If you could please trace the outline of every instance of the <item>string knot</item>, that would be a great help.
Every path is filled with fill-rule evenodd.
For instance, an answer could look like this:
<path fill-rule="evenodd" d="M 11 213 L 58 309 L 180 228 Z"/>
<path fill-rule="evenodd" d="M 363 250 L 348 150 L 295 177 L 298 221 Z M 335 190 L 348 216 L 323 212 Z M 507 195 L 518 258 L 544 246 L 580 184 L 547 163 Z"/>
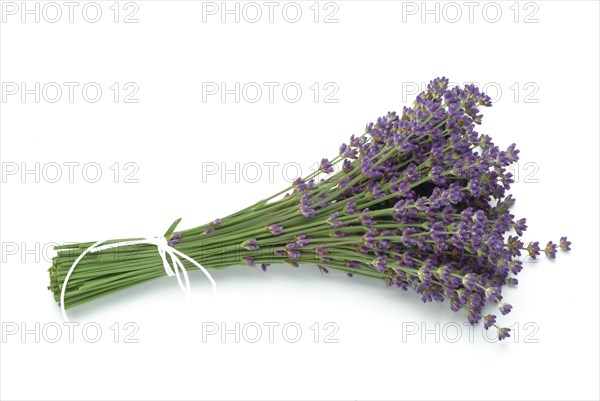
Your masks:
<path fill-rule="evenodd" d="M 65 321 L 69 320 L 66 313 L 65 306 L 65 295 L 68 282 L 78 263 L 89 253 L 96 253 L 101 251 L 125 246 L 140 245 L 155 245 L 162 261 L 165 272 L 167 276 L 171 277 L 175 276 L 181 289 L 187 294 L 190 294 L 190 284 L 187 272 L 180 258 L 185 259 L 200 269 L 209 280 L 215 293 L 217 289 L 216 283 L 208 271 L 200 263 L 174 248 L 173 245 L 177 242 L 167 240 L 165 235 L 160 237 L 151 237 L 140 240 L 125 241 L 103 245 L 107 240 L 98 241 L 89 247 L 76 258 L 69 270 L 62 285 L 60 301 L 62 315 Z M 179 233 L 178 240 L 181 236 Z"/>

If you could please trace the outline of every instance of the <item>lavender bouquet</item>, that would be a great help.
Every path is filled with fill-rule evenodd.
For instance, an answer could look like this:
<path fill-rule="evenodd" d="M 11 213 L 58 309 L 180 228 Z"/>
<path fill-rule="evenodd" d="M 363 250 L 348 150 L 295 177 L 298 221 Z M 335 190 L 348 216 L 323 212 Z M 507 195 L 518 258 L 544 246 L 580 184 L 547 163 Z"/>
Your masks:
<path fill-rule="evenodd" d="M 515 277 L 523 268 L 522 255 L 536 258 L 542 250 L 537 242 L 524 243 L 521 239 L 527 227 L 525 218 L 517 219 L 509 212 L 515 198 L 506 193 L 514 179 L 506 168 L 518 160 L 519 153 L 514 144 L 502 151 L 489 136 L 477 133 L 474 128 L 481 123 L 480 107 L 491 107 L 490 99 L 475 86 L 449 88 L 446 77 L 430 81 L 426 91 L 418 95 L 412 107 L 405 107 L 400 115 L 392 111 L 366 126 L 364 133 L 341 145 L 338 155 L 331 160 L 322 159 L 319 170 L 304 178 L 299 178 L 287 189 L 231 215 L 192 229 L 176 231 L 178 220 L 165 233 L 169 248 L 187 256 L 180 264 L 182 270 L 194 270 L 200 264 L 208 270 L 244 264 L 267 271 L 271 264 L 314 265 L 324 274 L 333 269 L 381 280 L 389 287 L 412 288 L 425 303 L 447 301 L 453 311 L 465 310 L 471 325 L 483 321 L 485 329 L 496 327 L 500 340 L 510 336 L 509 329 L 497 325 L 495 314 L 483 314 L 487 304 L 495 304 L 502 315 L 509 313 L 513 307 L 503 300 L 502 288 L 519 283 Z M 136 244 L 136 238 L 106 242 L 102 252 L 86 253 L 95 243 L 91 242 L 59 246 L 50 271 L 50 289 L 63 308 L 69 308 L 113 292 L 165 275 L 164 263 L 153 244 Z M 570 242 L 563 236 L 558 244 L 549 241 L 543 251 L 548 258 L 555 258 L 558 249 L 570 251 Z"/>

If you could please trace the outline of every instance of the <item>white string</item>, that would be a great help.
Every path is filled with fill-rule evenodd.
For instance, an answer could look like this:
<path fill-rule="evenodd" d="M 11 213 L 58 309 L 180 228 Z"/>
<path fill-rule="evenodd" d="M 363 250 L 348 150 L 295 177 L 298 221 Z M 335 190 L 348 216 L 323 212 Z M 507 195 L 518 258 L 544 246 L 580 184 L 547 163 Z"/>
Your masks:
<path fill-rule="evenodd" d="M 181 289 L 188 295 L 190 292 L 190 283 L 187 271 L 180 259 L 180 257 L 188 261 L 200 269 L 209 280 L 215 294 L 217 289 L 216 283 L 208 271 L 199 263 L 193 259 L 169 245 L 166 237 L 154 237 L 141 240 L 126 241 L 99 246 L 107 240 L 98 241 L 89 247 L 76 258 L 69 270 L 62 285 L 60 300 L 61 311 L 64 320 L 69 321 L 65 308 L 65 295 L 68 282 L 78 263 L 89 253 L 94 253 L 109 249 L 126 246 L 145 244 L 156 246 L 162 261 L 166 274 L 170 277 L 175 276 Z M 167 255 L 170 257 L 171 265 L 167 259 Z"/>

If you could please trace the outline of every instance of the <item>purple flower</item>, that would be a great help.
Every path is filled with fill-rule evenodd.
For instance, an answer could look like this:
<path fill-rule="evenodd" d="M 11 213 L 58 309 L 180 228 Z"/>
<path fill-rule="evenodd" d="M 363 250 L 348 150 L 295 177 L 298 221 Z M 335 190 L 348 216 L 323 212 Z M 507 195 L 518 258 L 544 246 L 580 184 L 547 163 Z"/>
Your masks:
<path fill-rule="evenodd" d="M 421 281 L 422 282 L 426 283 L 430 281 L 432 276 L 431 268 L 426 264 L 424 264 L 418 271 L 418 276 Z"/>
<path fill-rule="evenodd" d="M 177 233 L 172 235 L 170 240 L 167 242 L 169 246 L 173 246 L 176 244 L 180 242 L 180 240 L 183 236 L 181 233 Z"/>
<path fill-rule="evenodd" d="M 329 273 L 329 271 L 326 267 L 319 265 L 317 265 L 321 273 L 321 274 L 325 274 Z"/>
<path fill-rule="evenodd" d="M 571 242 L 567 240 L 567 237 L 561 237 L 560 240 L 559 247 L 564 251 L 570 251 L 571 249 L 570 247 L 571 243 Z"/>
<path fill-rule="evenodd" d="M 444 230 L 444 226 L 442 222 L 436 222 L 431 225 L 429 232 L 431 239 L 437 243 L 443 242 L 445 238 L 442 232 Z"/>
<path fill-rule="evenodd" d="M 462 283 L 464 287 L 470 290 L 472 290 L 477 282 L 477 275 L 473 273 L 469 273 L 464 276 L 462 280 Z"/>
<path fill-rule="evenodd" d="M 488 287 L 485 291 L 486 302 L 494 302 L 499 299 L 500 295 L 500 291 L 499 288 L 495 287 Z"/>
<path fill-rule="evenodd" d="M 263 272 L 266 272 L 267 271 L 267 267 L 271 265 L 270 264 L 264 263 L 262 265 L 261 263 L 261 268 Z"/>
<path fill-rule="evenodd" d="M 434 184 L 444 184 L 446 180 L 446 178 L 441 174 L 443 174 L 443 170 L 441 166 L 437 165 L 436 165 L 431 168 L 429 175 L 431 179 Z"/>
<path fill-rule="evenodd" d="M 509 160 L 509 163 L 514 163 L 518 161 L 519 160 L 518 153 L 520 153 L 520 150 L 516 149 L 516 144 L 513 143 L 508 147 L 506 151 L 506 155 Z"/>
<path fill-rule="evenodd" d="M 523 267 L 523 262 L 519 260 L 513 259 L 509 264 L 510 271 L 515 275 L 516 275 L 522 271 Z"/>
<path fill-rule="evenodd" d="M 421 178 L 421 174 L 417 169 L 417 168 L 416 164 L 412 163 L 406 167 L 406 168 L 404 172 L 406 175 L 407 179 L 411 182 L 415 182 L 420 180 Z"/>
<path fill-rule="evenodd" d="M 451 184 L 447 193 L 447 197 L 449 202 L 454 205 L 458 204 L 462 199 L 463 196 L 460 188 L 458 184 L 452 183 L 454 184 Z"/>
<path fill-rule="evenodd" d="M 365 211 L 363 211 L 363 213 L 358 219 L 360 223 L 362 226 L 370 228 L 371 227 L 375 224 L 375 222 L 369 215 L 364 213 Z M 368 213 L 368 209 L 366 210 Z"/>
<path fill-rule="evenodd" d="M 357 204 L 354 201 L 350 200 L 347 204 L 345 210 L 347 214 L 351 215 L 355 214 L 359 214 L 358 213 L 355 208 Z"/>
<path fill-rule="evenodd" d="M 260 248 L 258 244 L 257 243 L 256 239 L 248 239 L 243 246 L 247 249 L 250 250 L 257 250 Z"/>
<path fill-rule="evenodd" d="M 293 185 L 296 191 L 300 192 L 304 192 L 307 188 L 308 190 L 308 185 L 300 178 L 296 178 L 293 183 Z"/>
<path fill-rule="evenodd" d="M 524 244 L 520 241 L 518 237 L 509 236 L 507 240 L 507 245 L 510 250 L 512 255 L 520 255 L 520 249 L 522 249 Z"/>
<path fill-rule="evenodd" d="M 386 195 L 385 194 L 385 193 L 381 191 L 380 183 L 376 182 L 372 185 L 371 193 L 374 199 L 378 199 Z"/>
<path fill-rule="evenodd" d="M 272 235 L 276 236 L 280 235 L 283 230 L 283 227 L 276 224 L 272 224 L 266 228 L 272 233 Z"/>
<path fill-rule="evenodd" d="M 208 227 L 203 230 L 204 234 L 208 234 L 213 232 L 215 231 L 214 228 L 210 227 Z"/>
<path fill-rule="evenodd" d="M 344 226 L 343 222 L 336 220 L 340 215 L 340 212 L 337 211 L 333 213 L 328 217 L 327 222 L 330 225 L 335 228 L 343 227 Z"/>
<path fill-rule="evenodd" d="M 387 263 L 387 259 L 384 255 L 380 255 L 374 262 L 374 265 L 377 270 L 382 273 L 386 272 Z"/>
<path fill-rule="evenodd" d="M 491 314 L 488 314 L 483 318 L 484 322 L 484 328 L 487 330 L 491 327 L 496 323 L 496 316 Z"/>
<path fill-rule="evenodd" d="M 306 193 L 302 195 L 300 202 L 300 214 L 304 215 L 306 217 L 313 217 L 315 213 L 315 210 L 310 208 L 311 204 L 313 203 L 309 201 L 310 197 L 310 193 Z"/>
<path fill-rule="evenodd" d="M 354 168 L 350 160 L 349 159 L 345 159 L 343 162 L 342 167 L 343 172 L 345 173 L 349 173 L 354 170 Z"/>
<path fill-rule="evenodd" d="M 315 249 L 315 252 L 319 255 L 323 255 L 327 253 L 328 251 L 326 247 L 319 247 Z"/>
<path fill-rule="evenodd" d="M 556 243 L 555 245 L 552 241 L 549 241 L 544 249 L 545 255 L 551 259 L 555 259 L 556 257 L 557 247 Z"/>
<path fill-rule="evenodd" d="M 503 316 L 511 312 L 513 306 L 507 303 L 499 303 L 498 308 L 499 306 L 499 309 Z"/>
<path fill-rule="evenodd" d="M 296 238 L 296 245 L 299 247 L 303 247 L 309 244 L 309 240 L 307 235 L 298 235 Z"/>
<path fill-rule="evenodd" d="M 320 167 L 321 169 L 324 173 L 329 174 L 335 171 L 328 159 L 324 158 L 321 160 Z"/>
<path fill-rule="evenodd" d="M 299 263 L 291 260 L 285 259 L 287 260 L 284 260 L 285 263 L 293 267 L 299 267 Z"/>
<path fill-rule="evenodd" d="M 437 271 L 438 280 L 442 283 L 448 282 L 451 276 L 452 270 L 450 266 L 448 265 L 443 265 L 438 268 Z"/>
<path fill-rule="evenodd" d="M 472 196 L 478 197 L 482 191 L 482 187 L 477 178 L 474 178 L 469 181 L 468 185 L 468 189 L 470 192 Z"/>
<path fill-rule="evenodd" d="M 532 242 L 528 244 L 527 250 L 528 252 L 530 257 L 533 259 L 540 255 L 540 251 L 539 242 Z"/>
<path fill-rule="evenodd" d="M 513 226 L 514 229 L 518 236 L 522 236 L 524 231 L 526 231 L 527 227 L 525 218 L 522 218 L 514 223 Z"/>
<path fill-rule="evenodd" d="M 410 183 L 405 179 L 400 182 L 396 188 L 395 188 L 399 196 L 405 196 L 409 194 L 410 188 Z"/>
<path fill-rule="evenodd" d="M 245 260 L 248 265 L 254 267 L 256 265 L 253 257 L 251 256 L 247 257 L 246 256 Z"/>
<path fill-rule="evenodd" d="M 510 328 L 500 328 L 498 331 L 498 337 L 499 341 L 501 341 L 505 339 L 510 337 L 510 334 L 509 334 L 511 330 Z"/>

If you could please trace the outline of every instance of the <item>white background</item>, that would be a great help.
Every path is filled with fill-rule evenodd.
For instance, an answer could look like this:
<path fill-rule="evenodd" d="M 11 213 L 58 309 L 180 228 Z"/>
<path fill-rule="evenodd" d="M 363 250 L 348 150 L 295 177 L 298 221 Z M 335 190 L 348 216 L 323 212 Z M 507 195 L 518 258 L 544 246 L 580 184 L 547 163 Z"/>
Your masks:
<path fill-rule="evenodd" d="M 21 2 L 15 16 L 3 1 L 0 78 L 4 87 L 1 108 L 1 308 L 2 326 L 0 396 L 4 399 L 99 399 L 366 398 L 397 399 L 599 399 L 598 125 L 599 11 L 598 2 L 478 2 L 471 16 L 465 3 L 338 1 L 321 9 L 316 24 L 313 2 L 299 2 L 303 14 L 296 24 L 282 18 L 283 2 L 275 10 L 272 24 L 261 1 L 262 20 L 250 23 L 255 14 L 236 16 L 202 15 L 213 6 L 202 2 L 136 1 L 133 6 L 119 3 L 118 23 L 110 2 L 98 2 L 103 14 L 96 24 L 82 18 L 83 1 L 75 10 L 73 23 L 68 21 L 68 8 L 59 2 L 63 17 L 54 24 L 30 14 L 21 22 Z M 340 143 L 389 110 L 398 110 L 415 96 L 412 88 L 443 74 L 455 83 L 476 82 L 487 86 L 495 100 L 480 129 L 504 147 L 515 141 L 521 151 L 514 214 L 528 220 L 527 240 L 556 241 L 565 234 L 574 242 L 572 253 L 525 266 L 518 288 L 504 294 L 515 310 L 499 322 L 514 328 L 513 337 L 502 343 L 487 340 L 478 327 L 471 336 L 464 314 L 450 312 L 447 304 L 423 305 L 414 294 L 386 288 L 382 283 L 335 274 L 323 277 L 314 266 L 272 266 L 267 273 L 241 265 L 212 273 L 220 292 L 213 297 L 201 272 L 191 273 L 194 296 L 187 300 L 174 281 L 164 278 L 73 309 L 70 318 L 81 323 L 72 344 L 49 290 L 46 244 L 160 234 L 179 216 L 185 229 L 233 212 L 286 186 L 283 165 L 300 166 L 305 175 L 320 157 L 333 157 Z M 203 95 L 203 82 L 221 84 L 278 82 L 272 103 L 265 88 L 259 102 Z M 30 90 L 36 84 L 79 82 L 72 104 L 63 85 L 63 98 L 52 104 L 50 91 L 36 103 L 33 95 L 8 95 L 6 90 L 24 82 Z M 204 337 L 207 322 L 234 328 L 237 321 L 242 327 L 263 326 L 263 337 L 255 344 L 233 335 Z M 21 337 L 22 328 L 35 330 L 35 324 L 61 326 L 63 337 L 55 344 L 31 334 Z M 92 344 L 82 337 L 81 326 L 94 321 L 103 329 L 100 341 Z M 95 104 L 82 98 L 81 87 L 92 81 L 104 90 Z M 296 104 L 283 98 L 280 88 L 291 81 L 304 90 Z M 297 324 L 303 331 L 298 343 L 286 341 L 280 328 L 287 323 Z M 97 162 L 103 174 L 96 184 L 82 174 L 81 165 Z M 40 162 L 40 177 L 9 173 L 15 166 L 33 168 Z M 123 103 L 127 82 L 137 85 L 136 103 Z M 125 343 L 126 322 L 137 324 L 136 343 Z M 124 183 L 127 163 L 135 163 L 137 183 Z M 51 184 L 53 163 L 63 164 L 62 179 Z M 255 170 L 244 169 L 250 162 L 263 166 L 261 179 L 253 183 Z M 81 163 L 69 183 L 67 162 Z M 277 323 L 272 344 L 268 339 L 267 322 Z M 109 87 L 117 81 L 121 88 L 117 104 Z M 123 23 L 124 16 L 136 10 L 137 23 Z M 115 322 L 121 327 L 116 344 L 110 328 Z M 311 86 L 317 81 L 321 89 L 316 104 Z M 333 87 L 339 89 L 330 103 L 323 100 Z M 333 11 L 338 22 L 324 23 L 323 19 Z M 311 326 L 316 322 L 320 328 L 316 344 Z M 270 178 L 265 163 L 277 163 Z M 209 165 L 220 172 L 203 177 Z M 18 334 L 7 336 L 8 327 L 20 329 Z M 333 344 L 325 339 L 337 327 Z M 115 180 L 114 163 L 119 163 L 120 175 Z M 422 15 L 424 6 L 439 13 Z M 223 166 L 235 172 L 221 175 Z"/>

